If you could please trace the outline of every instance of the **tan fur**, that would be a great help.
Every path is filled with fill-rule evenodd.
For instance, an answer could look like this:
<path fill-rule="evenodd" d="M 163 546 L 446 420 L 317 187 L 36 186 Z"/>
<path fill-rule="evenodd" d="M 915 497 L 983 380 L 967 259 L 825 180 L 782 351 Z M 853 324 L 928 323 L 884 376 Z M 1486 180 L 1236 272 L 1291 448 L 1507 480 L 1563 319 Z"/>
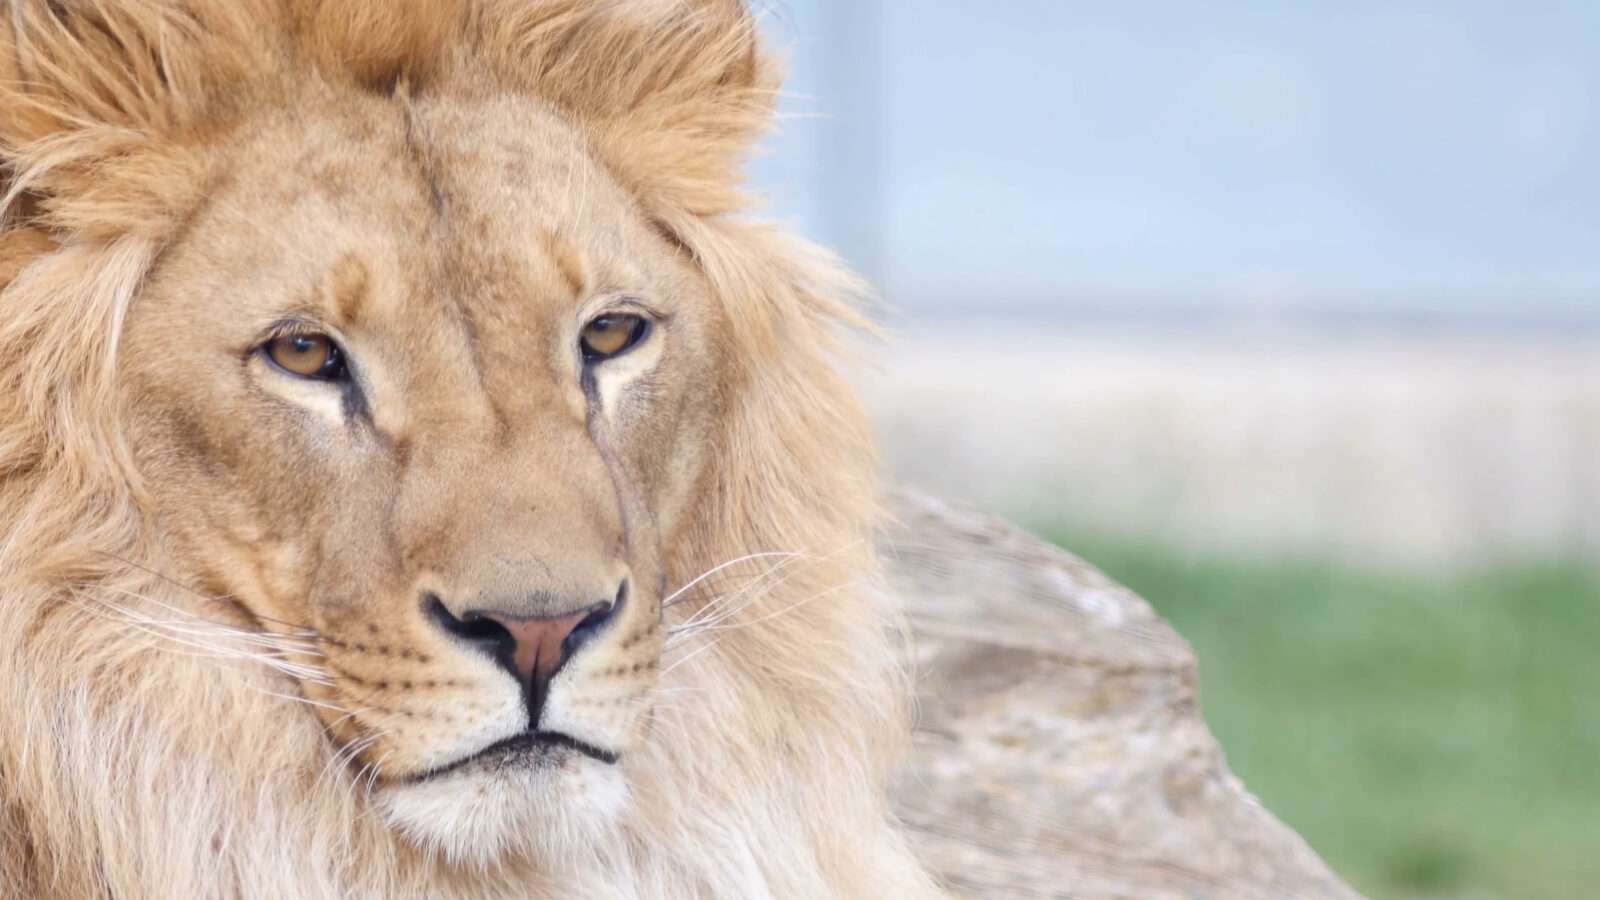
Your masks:
<path fill-rule="evenodd" d="M 861 413 L 833 367 L 840 330 L 858 325 L 855 283 L 822 253 L 742 215 L 737 167 L 767 120 L 776 80 L 742 4 L 723 0 L 11 0 L 0 30 L 0 652 L 0 886 L 9 897 L 911 897 L 935 893 L 887 813 L 883 782 L 905 739 L 904 684 L 893 663 L 894 616 L 874 603 L 872 456 Z M 530 607 L 612 590 L 626 576 L 632 592 L 616 622 L 576 655 L 553 684 L 547 714 L 561 731 L 618 755 L 616 765 L 565 752 L 539 765 L 437 772 L 510 732 L 521 697 L 510 677 L 426 618 L 422 597 L 439 596 L 453 611 L 510 597 Z M 310 321 L 347 344 L 361 390 L 345 394 L 274 371 L 255 348 L 281 319 Z M 639 303 L 661 319 L 646 344 L 583 375 L 575 344 L 583 321 L 620 303 Z"/>

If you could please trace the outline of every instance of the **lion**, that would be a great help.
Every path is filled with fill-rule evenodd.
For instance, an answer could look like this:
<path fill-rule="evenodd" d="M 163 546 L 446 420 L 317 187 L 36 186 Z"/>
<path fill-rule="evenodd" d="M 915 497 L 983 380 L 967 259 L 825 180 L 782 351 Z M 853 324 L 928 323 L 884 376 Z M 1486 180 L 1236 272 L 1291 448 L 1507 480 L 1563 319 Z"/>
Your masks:
<path fill-rule="evenodd" d="M 0 30 L 0 727 L 0 880 L 11 897 L 937 897 L 888 808 L 885 781 L 908 736 L 907 679 L 897 663 L 898 615 L 880 591 L 871 540 L 878 521 L 870 431 L 842 373 L 852 336 L 865 328 L 860 285 L 827 254 L 751 216 L 738 169 L 770 118 L 778 77 L 748 9 L 731 0 L 10 0 Z"/>

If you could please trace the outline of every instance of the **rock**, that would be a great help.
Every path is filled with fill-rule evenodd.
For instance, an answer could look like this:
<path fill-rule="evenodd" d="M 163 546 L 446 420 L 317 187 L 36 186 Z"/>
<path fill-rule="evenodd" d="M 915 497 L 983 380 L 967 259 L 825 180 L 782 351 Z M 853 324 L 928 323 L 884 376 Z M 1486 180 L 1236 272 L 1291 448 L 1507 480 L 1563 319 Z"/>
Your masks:
<path fill-rule="evenodd" d="M 1185 641 L 1142 600 L 1080 560 L 1001 521 L 905 491 L 890 500 L 898 523 L 883 539 L 890 586 L 907 604 L 912 624 L 911 661 L 917 682 L 918 710 L 913 755 L 895 785 L 896 805 L 922 855 L 957 895 L 988 898 L 1356 898 L 1299 836 L 1275 819 L 1230 772 L 1198 709 L 1196 657 Z"/>

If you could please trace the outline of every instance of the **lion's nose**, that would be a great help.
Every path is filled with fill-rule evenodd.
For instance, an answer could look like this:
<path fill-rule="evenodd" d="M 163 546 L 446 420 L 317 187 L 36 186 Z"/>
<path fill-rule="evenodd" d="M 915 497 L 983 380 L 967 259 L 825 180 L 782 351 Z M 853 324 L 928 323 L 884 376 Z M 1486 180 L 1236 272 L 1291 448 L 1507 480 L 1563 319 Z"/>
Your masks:
<path fill-rule="evenodd" d="M 586 642 L 613 618 L 626 598 L 627 587 L 625 581 L 613 600 L 596 602 L 568 613 L 542 616 L 521 614 L 493 608 L 467 610 L 458 618 L 436 597 L 430 597 L 427 605 L 432 618 L 446 630 L 495 659 L 511 673 L 526 690 L 530 690 L 530 711 L 536 724 L 546 685 L 566 661 Z"/>
<path fill-rule="evenodd" d="M 538 680 L 547 680 L 576 649 L 578 642 L 572 639 L 580 625 L 592 616 L 606 615 L 606 609 L 595 607 L 567 615 L 547 618 L 521 617 L 490 611 L 472 611 L 467 614 L 466 621 L 489 620 L 505 632 L 498 642 L 503 646 L 509 641 L 509 645 L 499 652 L 502 661 L 522 683 Z"/>

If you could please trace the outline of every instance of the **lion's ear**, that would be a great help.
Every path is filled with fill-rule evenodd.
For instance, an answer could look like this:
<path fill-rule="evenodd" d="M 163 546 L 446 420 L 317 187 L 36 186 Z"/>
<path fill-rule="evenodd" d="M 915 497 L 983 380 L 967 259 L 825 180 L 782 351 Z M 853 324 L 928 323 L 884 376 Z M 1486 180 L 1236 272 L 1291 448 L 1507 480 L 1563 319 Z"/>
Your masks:
<path fill-rule="evenodd" d="M 750 147 L 769 122 L 778 79 L 774 67 L 761 51 L 756 25 L 742 0 L 638 0 L 629 3 L 581 0 L 529 3 L 524 0 L 490 0 L 483 8 L 482 39 L 504 77 L 523 82 L 529 90 L 554 102 L 584 129 L 614 171 L 647 206 L 707 216 L 739 207 L 738 171 Z"/>

